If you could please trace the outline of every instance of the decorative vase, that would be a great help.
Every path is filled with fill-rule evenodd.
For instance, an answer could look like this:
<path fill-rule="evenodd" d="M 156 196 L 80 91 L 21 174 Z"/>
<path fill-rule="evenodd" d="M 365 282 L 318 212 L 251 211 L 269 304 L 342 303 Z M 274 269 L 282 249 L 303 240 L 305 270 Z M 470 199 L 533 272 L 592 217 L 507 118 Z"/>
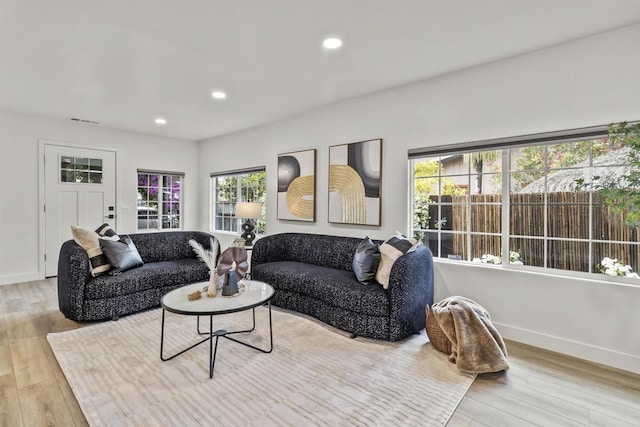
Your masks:
<path fill-rule="evenodd" d="M 235 269 L 231 271 L 226 272 L 225 283 L 222 289 L 222 296 L 234 296 L 239 293 L 238 284 L 238 280 Z"/>
<path fill-rule="evenodd" d="M 215 270 L 210 271 L 210 279 L 208 285 L 207 292 L 207 296 L 210 297 L 215 297 L 217 296 L 218 288 L 218 278 L 217 274 Z"/>
<path fill-rule="evenodd" d="M 246 272 L 248 268 L 247 255 L 247 251 L 245 248 L 235 247 L 229 247 L 220 255 L 216 271 L 219 276 L 221 276 L 223 284 L 222 289 L 222 296 L 236 296 L 239 292 L 238 285 L 238 281 L 245 277 Z"/>

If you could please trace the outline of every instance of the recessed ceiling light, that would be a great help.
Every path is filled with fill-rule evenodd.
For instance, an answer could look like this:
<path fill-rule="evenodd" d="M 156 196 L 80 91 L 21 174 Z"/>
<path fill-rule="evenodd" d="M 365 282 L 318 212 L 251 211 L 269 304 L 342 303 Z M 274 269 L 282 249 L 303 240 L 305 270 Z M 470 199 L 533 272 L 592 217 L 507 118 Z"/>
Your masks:
<path fill-rule="evenodd" d="M 342 40 L 341 40 L 337 38 L 326 38 L 323 42 L 323 46 L 327 49 L 337 49 L 341 47 L 342 45 Z"/>
<path fill-rule="evenodd" d="M 221 100 L 225 99 L 227 97 L 226 93 L 222 91 L 216 90 L 211 93 L 211 95 L 214 99 Z"/>
<path fill-rule="evenodd" d="M 165 125 L 167 122 L 167 120 L 163 118 L 157 118 L 154 120 L 156 124 L 161 125 Z"/>

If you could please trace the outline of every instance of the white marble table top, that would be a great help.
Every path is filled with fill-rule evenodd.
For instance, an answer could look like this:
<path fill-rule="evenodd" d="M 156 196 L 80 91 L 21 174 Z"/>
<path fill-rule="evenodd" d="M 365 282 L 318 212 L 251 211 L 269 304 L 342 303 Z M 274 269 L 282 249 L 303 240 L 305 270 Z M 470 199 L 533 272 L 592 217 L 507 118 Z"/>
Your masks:
<path fill-rule="evenodd" d="M 187 295 L 197 290 L 202 290 L 209 282 L 203 282 L 187 285 L 169 292 L 161 300 L 161 304 L 164 309 L 171 312 L 188 315 L 215 315 L 236 312 L 244 310 L 264 304 L 272 298 L 274 291 L 272 286 L 264 282 L 249 280 L 243 280 L 238 284 L 243 283 L 246 285 L 246 289 L 235 296 L 230 297 L 222 296 L 220 291 L 216 297 L 209 298 L 204 291 L 200 299 L 190 301 Z"/>

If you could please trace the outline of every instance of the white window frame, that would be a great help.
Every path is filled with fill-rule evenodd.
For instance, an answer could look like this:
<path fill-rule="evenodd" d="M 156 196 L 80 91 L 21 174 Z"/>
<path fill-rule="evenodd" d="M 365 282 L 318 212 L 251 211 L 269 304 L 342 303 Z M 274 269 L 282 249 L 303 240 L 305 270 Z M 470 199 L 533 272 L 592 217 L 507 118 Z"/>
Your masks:
<path fill-rule="evenodd" d="M 414 188 L 415 180 L 413 175 L 415 162 L 425 158 L 487 150 L 502 150 L 501 166 L 502 174 L 502 197 L 501 220 L 501 268 L 520 269 L 542 272 L 550 272 L 555 275 L 587 278 L 640 285 L 636 279 L 628 279 L 623 277 L 603 275 L 594 271 L 595 264 L 592 251 L 593 245 L 601 243 L 635 245 L 640 247 L 640 242 L 607 240 L 596 239 L 593 235 L 593 193 L 589 193 L 589 234 L 588 238 L 554 237 L 548 236 L 546 207 L 548 206 L 548 191 L 544 191 L 545 222 L 544 235 L 538 236 L 511 235 L 510 224 L 511 205 L 510 200 L 510 177 L 513 170 L 510 166 L 509 150 L 522 147 L 550 145 L 571 142 L 594 140 L 607 136 L 607 126 L 599 126 L 590 128 L 576 129 L 564 131 L 491 140 L 445 146 L 409 150 L 409 214 L 410 233 L 415 234 L 419 229 L 414 228 Z M 547 266 L 548 258 L 548 242 L 553 240 L 572 241 L 587 243 L 589 250 L 584 256 L 588 258 L 589 272 L 551 268 Z M 510 238 L 543 239 L 545 247 L 544 254 L 544 267 L 538 266 L 516 265 L 509 262 Z M 466 233 L 468 242 L 472 233 L 470 227 L 459 233 Z M 437 258 L 435 253 L 433 257 L 440 261 L 448 258 Z M 477 264 L 481 266 L 492 267 L 487 264 Z M 470 262 L 466 260 L 456 260 L 455 262 L 465 261 Z M 488 233 L 473 233 L 478 235 Z M 638 268 L 633 270 L 638 273 Z M 474 174 L 470 171 L 470 177 Z M 438 246 L 440 250 L 440 238 Z"/>
<path fill-rule="evenodd" d="M 217 178 L 225 178 L 238 177 L 238 182 L 240 182 L 240 177 L 244 175 L 248 175 L 256 173 L 266 173 L 266 167 L 259 167 L 211 173 L 210 176 L 210 193 L 211 197 L 210 206 L 210 231 L 219 233 L 238 234 L 242 232 L 241 226 L 245 220 L 238 218 L 233 214 L 219 216 L 217 210 L 218 197 Z M 243 187 L 237 184 L 235 191 L 235 200 L 229 201 L 230 205 L 239 202 L 261 202 L 263 205 L 262 217 L 256 221 L 257 225 L 255 232 L 257 234 L 266 234 L 266 177 L 262 191 L 262 198 L 255 194 L 254 191 Z M 235 230 L 221 228 L 217 228 L 217 217 L 228 217 L 235 223 Z"/>
<path fill-rule="evenodd" d="M 183 201 L 184 197 L 184 184 L 185 173 L 181 172 L 157 171 L 158 170 L 137 169 L 137 186 L 136 192 L 138 195 L 139 183 L 139 174 L 157 175 L 159 184 L 158 207 L 157 219 L 155 223 L 157 227 L 149 228 L 143 228 L 139 227 L 142 219 L 138 217 L 137 210 L 140 208 L 138 200 L 136 204 L 136 229 L 140 232 L 173 231 L 183 230 L 184 218 L 184 205 Z M 166 212 L 164 206 L 164 202 L 162 199 L 163 179 L 168 176 L 173 177 L 178 177 L 180 180 L 180 197 L 178 201 L 180 214 L 179 214 L 178 227 L 164 227 L 163 217 L 168 216 L 171 221 L 171 212 Z M 175 201 L 170 202 L 175 204 Z"/>

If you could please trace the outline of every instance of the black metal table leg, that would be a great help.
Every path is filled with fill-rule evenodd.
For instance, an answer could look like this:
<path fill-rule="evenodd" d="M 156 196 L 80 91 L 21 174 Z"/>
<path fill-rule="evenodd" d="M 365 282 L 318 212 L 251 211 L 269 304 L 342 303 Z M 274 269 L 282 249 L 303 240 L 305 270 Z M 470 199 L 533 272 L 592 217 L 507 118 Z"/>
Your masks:
<path fill-rule="evenodd" d="M 162 310 L 161 334 L 160 351 L 160 359 L 163 361 L 168 361 L 182 354 L 209 340 L 210 347 L 209 352 L 209 377 L 212 378 L 214 372 L 219 338 L 223 337 L 248 347 L 259 351 L 263 353 L 271 353 L 273 349 L 273 340 L 272 319 L 271 302 L 267 302 L 269 313 L 269 338 L 270 340 L 268 349 L 263 349 L 229 336 L 234 334 L 247 333 L 254 331 L 256 327 L 255 307 L 252 308 L 252 325 L 251 329 L 229 332 L 223 329 L 213 331 L 213 315 L 209 315 L 209 332 L 204 332 L 200 331 L 200 315 L 197 316 L 197 325 L 196 330 L 199 335 L 206 335 L 203 339 L 180 351 L 165 358 L 164 351 L 165 315 L 165 309 Z M 215 343 L 213 342 L 215 336 Z"/>
<path fill-rule="evenodd" d="M 272 320 L 271 304 L 269 300 L 268 304 L 269 316 L 270 345 L 268 350 L 262 349 L 260 348 L 239 340 L 231 337 L 228 335 L 235 334 L 245 332 L 251 332 L 255 327 L 255 307 L 253 310 L 253 329 L 246 331 L 239 331 L 229 332 L 221 336 L 225 338 L 238 343 L 259 351 L 263 353 L 271 353 L 273 349 L 273 343 Z"/>
<path fill-rule="evenodd" d="M 228 332 L 228 334 L 246 333 L 254 331 L 256 326 L 255 313 L 255 308 L 253 308 L 252 311 L 252 328 L 250 329 L 239 331 Z M 197 316 L 197 331 L 199 335 L 209 335 L 209 332 L 204 331 L 200 331 L 200 321 L 199 323 L 200 316 Z M 211 326 L 210 329 L 211 331 Z"/>
<path fill-rule="evenodd" d="M 160 357 L 162 361 L 167 361 L 172 359 L 199 345 L 211 339 L 209 336 L 185 349 L 171 356 L 167 357 L 164 356 L 163 348 L 164 342 L 164 335 L 165 315 L 165 311 L 163 308 L 162 315 L 161 336 Z"/>
<path fill-rule="evenodd" d="M 210 342 L 209 357 L 209 366 L 210 368 L 209 375 L 211 379 L 213 375 L 213 365 L 215 362 L 215 351 L 212 355 L 213 339 L 213 316 L 209 316 L 210 318 L 209 338 Z M 217 352 L 218 337 L 216 335 L 216 344 L 215 342 L 216 352 Z M 198 334 L 199 332 L 199 317 L 201 316 L 198 316 L 197 324 Z"/>

